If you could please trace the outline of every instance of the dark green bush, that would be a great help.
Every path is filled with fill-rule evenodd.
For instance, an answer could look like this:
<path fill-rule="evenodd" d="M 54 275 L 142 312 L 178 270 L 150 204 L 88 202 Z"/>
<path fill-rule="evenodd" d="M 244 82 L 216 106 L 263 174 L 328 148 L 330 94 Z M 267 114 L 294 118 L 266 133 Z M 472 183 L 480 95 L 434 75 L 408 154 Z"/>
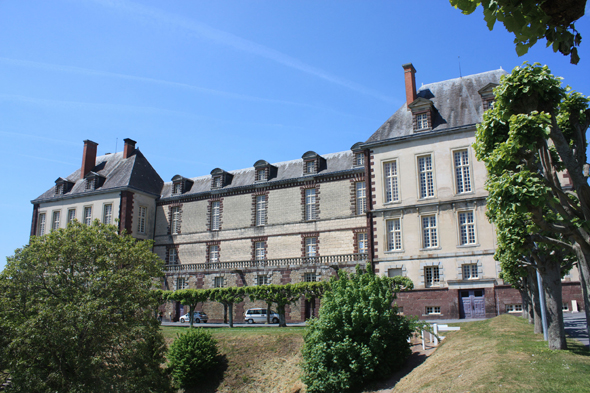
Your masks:
<path fill-rule="evenodd" d="M 197 329 L 189 329 L 187 333 L 179 334 L 170 347 L 168 353 L 169 367 L 174 383 L 181 388 L 192 388 L 202 384 L 204 379 L 207 379 L 211 372 L 219 363 L 217 342 L 208 331 L 199 328 Z"/>
<path fill-rule="evenodd" d="M 309 393 L 317 393 L 346 392 L 366 382 L 387 376 L 404 364 L 411 351 L 407 340 L 412 332 L 410 321 L 404 317 L 397 315 L 397 309 L 392 306 L 394 296 L 390 280 L 377 276 L 371 272 L 363 273 L 358 267 L 356 274 L 349 275 L 341 272 L 339 279 L 330 281 L 331 291 L 327 291 L 322 301 L 319 318 L 310 322 L 303 349 L 303 380 Z"/>

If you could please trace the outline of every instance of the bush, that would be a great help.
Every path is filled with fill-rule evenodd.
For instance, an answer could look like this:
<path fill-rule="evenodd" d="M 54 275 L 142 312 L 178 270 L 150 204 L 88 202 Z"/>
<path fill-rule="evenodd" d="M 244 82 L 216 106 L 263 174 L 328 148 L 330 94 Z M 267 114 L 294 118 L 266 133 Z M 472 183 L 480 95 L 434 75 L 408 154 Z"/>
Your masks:
<path fill-rule="evenodd" d="M 319 318 L 310 321 L 303 349 L 303 380 L 309 393 L 346 392 L 368 381 L 386 376 L 403 365 L 411 351 L 407 340 L 411 334 L 410 320 L 396 314 L 397 308 L 391 306 L 395 297 L 389 279 L 376 276 L 371 272 L 363 273 L 357 266 L 357 273 L 351 275 L 341 272 L 339 279 L 331 279 L 331 291 L 327 291 L 322 301 Z"/>
<path fill-rule="evenodd" d="M 189 329 L 187 333 L 179 334 L 170 347 L 168 353 L 169 367 L 173 379 L 176 385 L 181 388 L 190 388 L 200 385 L 209 376 L 211 371 L 219 365 L 217 342 L 208 331 L 199 328 L 197 329 Z"/>

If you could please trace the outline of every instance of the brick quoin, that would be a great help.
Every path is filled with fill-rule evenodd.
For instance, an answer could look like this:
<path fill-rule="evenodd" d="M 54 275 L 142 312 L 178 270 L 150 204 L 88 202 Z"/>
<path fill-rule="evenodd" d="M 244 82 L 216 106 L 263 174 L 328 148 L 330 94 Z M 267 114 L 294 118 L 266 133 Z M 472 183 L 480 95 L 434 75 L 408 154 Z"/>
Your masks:
<path fill-rule="evenodd" d="M 133 233 L 132 232 L 132 220 L 134 201 L 134 193 L 129 191 L 122 191 L 120 198 L 120 218 L 119 229 L 121 233 L 124 229 L 129 235 Z"/>

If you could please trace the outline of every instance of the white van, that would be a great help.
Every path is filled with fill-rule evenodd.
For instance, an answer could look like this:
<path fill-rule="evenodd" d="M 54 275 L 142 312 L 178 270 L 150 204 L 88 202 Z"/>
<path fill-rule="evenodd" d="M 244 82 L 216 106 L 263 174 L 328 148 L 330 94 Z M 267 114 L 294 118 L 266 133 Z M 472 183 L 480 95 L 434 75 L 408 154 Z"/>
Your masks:
<path fill-rule="evenodd" d="M 259 308 L 255 308 L 251 309 L 248 309 L 245 314 L 245 321 L 250 324 L 255 323 L 266 323 L 267 319 L 267 309 Z M 270 313 L 270 319 L 271 323 L 279 323 L 279 315 L 271 310 Z"/>

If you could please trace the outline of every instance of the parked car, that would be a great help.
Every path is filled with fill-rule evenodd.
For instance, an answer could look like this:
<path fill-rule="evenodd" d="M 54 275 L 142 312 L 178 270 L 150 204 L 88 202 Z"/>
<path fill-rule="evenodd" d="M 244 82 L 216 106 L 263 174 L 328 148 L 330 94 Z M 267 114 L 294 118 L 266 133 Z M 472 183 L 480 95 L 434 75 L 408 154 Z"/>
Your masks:
<path fill-rule="evenodd" d="M 251 309 L 248 309 L 245 314 L 245 321 L 250 324 L 255 323 L 266 323 L 267 319 L 267 309 L 259 308 L 255 308 Z M 279 315 L 271 310 L 270 311 L 270 319 L 271 323 L 279 323 Z"/>
<path fill-rule="evenodd" d="M 208 318 L 205 313 L 200 311 L 195 311 L 197 312 L 194 312 L 193 322 L 196 323 L 204 322 L 205 324 L 208 320 Z M 178 320 L 182 323 L 189 322 L 190 324 L 190 316 L 188 312 L 187 314 L 183 315 Z"/>

